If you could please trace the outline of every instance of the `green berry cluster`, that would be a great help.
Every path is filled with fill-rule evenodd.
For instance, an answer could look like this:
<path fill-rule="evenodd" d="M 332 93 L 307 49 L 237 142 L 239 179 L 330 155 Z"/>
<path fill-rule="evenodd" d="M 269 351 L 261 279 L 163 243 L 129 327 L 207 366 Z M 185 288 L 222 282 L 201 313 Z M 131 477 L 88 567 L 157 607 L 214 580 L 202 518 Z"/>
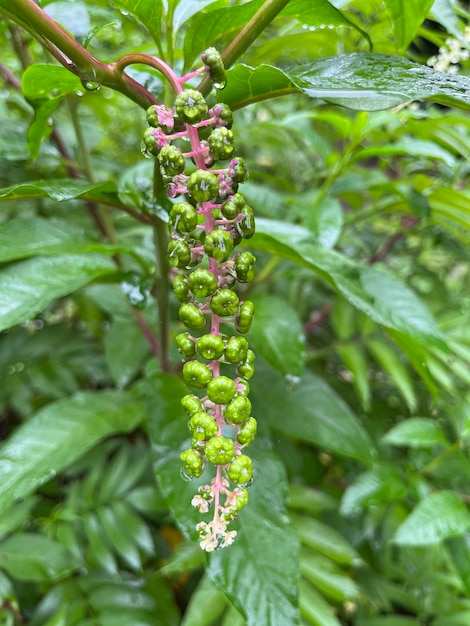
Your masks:
<path fill-rule="evenodd" d="M 183 358 L 183 378 L 194 392 L 183 397 L 182 406 L 187 414 L 191 446 L 181 453 L 183 476 L 188 479 L 200 477 L 208 466 L 213 468 L 211 482 L 200 487 L 192 503 L 203 514 L 214 504 L 213 520 L 197 524 L 202 548 L 208 551 L 231 544 L 237 532 L 227 530 L 227 525 L 248 502 L 247 486 L 252 482 L 253 471 L 251 459 L 242 451 L 256 436 L 257 423 L 251 412 L 248 381 L 254 374 L 254 354 L 244 336 L 250 329 L 254 313 L 253 303 L 240 297 L 236 290 L 237 283 L 249 283 L 255 276 L 255 256 L 249 251 L 236 252 L 237 245 L 254 234 L 255 224 L 253 211 L 237 188 L 249 177 L 244 160 L 236 155 L 230 108 L 220 103 L 210 108 L 202 94 L 195 89 L 182 89 L 177 95 L 172 110 L 162 106 L 151 106 L 147 114 L 148 128 L 144 135 L 145 151 L 157 158 L 168 195 L 173 201 L 169 216 L 170 242 L 168 248 L 168 261 L 177 273 L 173 281 L 174 294 L 180 303 L 179 318 L 186 329 L 177 335 L 176 344 Z M 215 87 L 225 84 L 225 71 L 219 53 L 211 47 L 201 58 Z"/>

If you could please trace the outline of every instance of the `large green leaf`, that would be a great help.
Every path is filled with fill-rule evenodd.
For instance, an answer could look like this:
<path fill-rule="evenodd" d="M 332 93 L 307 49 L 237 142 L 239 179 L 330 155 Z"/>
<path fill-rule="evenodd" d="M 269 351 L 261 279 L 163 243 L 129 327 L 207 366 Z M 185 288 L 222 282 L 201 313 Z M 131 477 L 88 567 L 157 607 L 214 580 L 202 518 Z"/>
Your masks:
<path fill-rule="evenodd" d="M 250 332 L 250 339 L 256 352 L 281 374 L 299 377 L 302 373 L 305 355 L 305 340 L 301 323 L 297 313 L 280 297 L 265 295 L 254 299 L 255 307 L 255 316 L 252 328 Z"/>
<path fill-rule="evenodd" d="M 265 448 L 269 443 L 265 441 L 254 445 L 250 451 L 254 464 L 255 481 L 250 490 L 250 502 L 240 515 L 238 522 L 238 537 L 233 545 L 214 554 L 211 558 L 209 574 L 213 582 L 227 594 L 233 602 L 244 614 L 249 615 L 249 624 L 269 623 L 273 626 L 289 623 L 293 625 L 297 623 L 295 601 L 298 565 L 296 557 L 297 543 L 292 530 L 286 522 L 284 503 L 287 488 L 283 467 L 272 453 Z M 179 457 L 181 450 L 190 445 L 187 426 L 187 418 L 180 404 L 180 397 L 188 391 L 178 378 L 156 373 L 149 373 L 146 384 L 150 433 L 156 478 L 169 507 L 183 531 L 196 539 L 195 527 L 202 517 L 190 504 L 199 484 L 206 484 L 211 478 L 210 471 L 206 471 L 201 478 L 188 482 L 181 480 L 181 462 Z M 270 615 L 274 621 L 266 620 Z"/>
<path fill-rule="evenodd" d="M 392 19 L 394 32 L 399 52 L 404 53 L 408 46 L 415 36 L 418 30 L 425 18 L 429 10 L 433 4 L 434 0 L 385 0 L 385 4 Z"/>
<path fill-rule="evenodd" d="M 2 478 L 0 485 L 0 512 L 6 510 L 16 499 L 25 497 L 83 455 L 88 450 L 105 437 L 119 433 L 132 431 L 143 420 L 143 407 L 127 393 L 114 391 L 103 392 L 81 392 L 72 397 L 48 405 L 40 411 L 25 424 L 18 428 L 0 449 L 0 467 Z"/>
<path fill-rule="evenodd" d="M 437 445 L 448 445 L 448 441 L 437 420 L 429 418 L 419 417 L 414 417 L 401 422 L 388 431 L 383 438 L 384 442 L 390 445 L 399 446 L 406 446 L 414 448 L 422 448 L 433 447 Z"/>
<path fill-rule="evenodd" d="M 112 4 L 122 11 L 125 14 L 131 14 L 147 29 L 157 43 L 160 44 L 162 35 L 161 32 L 161 24 L 163 9 L 163 5 L 162 0 L 112 0 Z"/>
<path fill-rule="evenodd" d="M 63 220 L 47 219 L 37 217 L 21 218 L 9 220 L 0 224 L 0 263 L 36 256 L 91 252 L 100 252 L 111 255 L 124 249 L 120 247 L 94 242 L 86 237 L 84 231 Z"/>
<path fill-rule="evenodd" d="M 446 349 L 445 343 L 436 323 L 424 305 L 412 291 L 403 283 L 389 274 L 369 266 L 362 266 L 333 251 L 325 249 L 312 240 L 308 231 L 301 227 L 274 220 L 257 219 L 257 233 L 250 241 L 250 247 L 266 251 L 310 269 L 318 274 L 357 308 L 367 314 L 371 319 L 387 328 L 415 338 L 424 343 Z"/>
<path fill-rule="evenodd" d="M 267 624 L 271 626 L 295 626 L 300 623 L 297 606 L 298 564 L 298 541 L 292 528 L 286 521 L 284 506 L 286 479 L 283 466 L 267 447 L 267 442 L 259 441 L 250 453 L 254 460 L 254 482 L 250 490 L 250 501 L 239 516 L 238 535 L 234 544 L 228 549 L 221 550 L 210 555 L 208 573 L 212 581 L 227 594 L 238 610 L 245 615 L 248 626 Z"/>
<path fill-rule="evenodd" d="M 0 566 L 10 575 L 18 580 L 29 581 L 55 581 L 70 575 L 83 564 L 77 557 L 57 542 L 45 536 L 31 533 L 17 533 L 4 540 L 0 545 Z"/>
<path fill-rule="evenodd" d="M 470 529 L 470 513 L 455 491 L 443 491 L 429 495 L 421 501 L 399 527 L 394 538 L 395 542 L 401 545 L 419 546 L 438 543 L 447 538 L 463 535 Z"/>
<path fill-rule="evenodd" d="M 292 387 L 277 373 L 265 371 L 259 366 L 252 387 L 252 393 L 255 416 L 267 421 L 272 428 L 294 439 L 299 439 L 344 456 L 361 460 L 365 463 L 370 463 L 375 453 L 374 447 L 365 430 L 349 407 L 325 381 L 309 372 L 305 373 L 299 383 Z"/>
<path fill-rule="evenodd" d="M 55 299 L 71 293 L 91 282 L 104 276 L 108 276 L 116 271 L 113 262 L 101 255 L 91 254 L 87 255 L 62 255 L 51 257 L 38 257 L 19 262 L 8 266 L 0 271 L 0 331 L 24 322 L 33 317 Z"/>
<path fill-rule="evenodd" d="M 426 100 L 470 110 L 470 78 L 438 71 L 397 56 L 368 53 L 352 53 L 310 62 L 291 67 L 284 71 L 268 65 L 261 65 L 255 68 L 240 64 L 228 71 L 226 88 L 217 96 L 233 108 L 240 108 L 257 101 L 298 92 L 336 104 L 358 110 L 378 110 L 390 108 L 415 100 Z"/>
<path fill-rule="evenodd" d="M 72 179 L 58 179 L 56 180 L 45 180 L 19 183 L 12 186 L 0 189 L 0 201 L 5 200 L 48 198 L 58 202 L 66 201 L 78 198 L 103 203 L 119 204 L 117 187 L 112 181 L 108 181 L 95 184 L 84 181 Z"/>

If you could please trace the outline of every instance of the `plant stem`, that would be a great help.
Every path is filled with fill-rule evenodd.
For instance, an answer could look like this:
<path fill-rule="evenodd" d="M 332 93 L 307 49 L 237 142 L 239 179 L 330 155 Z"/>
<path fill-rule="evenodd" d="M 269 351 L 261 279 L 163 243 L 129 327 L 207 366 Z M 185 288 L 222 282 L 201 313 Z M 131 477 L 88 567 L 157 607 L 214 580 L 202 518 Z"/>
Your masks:
<path fill-rule="evenodd" d="M 152 104 L 157 104 L 158 100 L 140 84 L 121 71 L 117 70 L 113 64 L 105 64 L 98 60 L 84 48 L 64 29 L 51 18 L 32 0 L 10 0 L 9 9 L 1 8 L 2 12 L 24 28 L 34 37 L 67 69 L 79 77 L 83 83 L 91 82 L 100 84 L 118 91 L 128 97 L 142 107 L 147 108 Z"/>
<path fill-rule="evenodd" d="M 226 68 L 231 67 L 235 62 L 259 36 L 281 11 L 287 5 L 290 0 L 266 0 L 256 13 L 221 55 Z M 211 84 L 209 78 L 205 77 L 198 88 L 201 93 L 206 94 L 211 90 Z"/>
<path fill-rule="evenodd" d="M 168 237 L 167 224 L 157 217 L 153 224 L 153 233 L 155 249 L 156 269 L 156 283 L 157 295 L 156 299 L 159 318 L 159 360 L 162 371 L 167 372 L 171 372 L 171 366 L 169 357 L 170 339 L 169 289 L 168 282 L 168 277 L 169 269 L 167 257 Z M 161 194 L 161 176 L 158 161 L 155 161 L 154 172 L 154 196 L 156 200 Z"/>

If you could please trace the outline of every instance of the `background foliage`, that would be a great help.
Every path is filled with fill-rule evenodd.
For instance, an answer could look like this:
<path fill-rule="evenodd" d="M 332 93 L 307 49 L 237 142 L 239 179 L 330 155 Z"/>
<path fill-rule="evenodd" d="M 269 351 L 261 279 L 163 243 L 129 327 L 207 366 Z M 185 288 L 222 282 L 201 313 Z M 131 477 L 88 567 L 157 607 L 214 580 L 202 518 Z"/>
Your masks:
<path fill-rule="evenodd" d="M 292 0 L 257 32 L 252 28 L 258 11 L 273 3 L 188 0 L 43 1 L 39 4 L 94 56 L 107 63 L 134 52 L 158 55 L 183 73 L 198 65 L 198 57 L 210 44 L 233 52 L 226 88 L 217 96 L 234 108 L 238 149 L 249 165 L 251 176 L 244 193 L 258 215 L 257 232 L 249 242 L 258 259 L 258 276 L 248 288 L 258 310 L 250 337 L 259 358 L 251 394 L 262 432 L 253 450 L 256 479 L 233 546 L 205 557 L 194 542 L 193 486 L 179 480 L 179 453 L 186 439 L 186 420 L 178 402 L 185 385 L 155 358 L 161 286 L 151 226 L 166 216 L 165 206 L 153 197 L 153 166 L 139 154 L 145 112 L 122 93 L 79 78 L 58 65 L 35 38 L 22 13 L 24 2 L 2 0 L 0 188 L 0 369 L 1 373 L 0 524 L 0 624 L 42 626 L 176 626 L 293 626 L 300 624 L 322 626 L 463 626 L 470 623 L 470 463 L 467 450 L 470 430 L 470 272 L 469 107 L 467 4 L 455 0 L 371 1 Z M 160 73 L 140 65 L 127 73 L 157 97 L 167 97 Z M 254 33 L 252 46 L 234 53 L 231 44 L 243 27 Z M 179 330 L 176 301 L 170 300 L 172 338 Z M 172 346 L 171 363 L 177 368 L 180 357 Z"/>

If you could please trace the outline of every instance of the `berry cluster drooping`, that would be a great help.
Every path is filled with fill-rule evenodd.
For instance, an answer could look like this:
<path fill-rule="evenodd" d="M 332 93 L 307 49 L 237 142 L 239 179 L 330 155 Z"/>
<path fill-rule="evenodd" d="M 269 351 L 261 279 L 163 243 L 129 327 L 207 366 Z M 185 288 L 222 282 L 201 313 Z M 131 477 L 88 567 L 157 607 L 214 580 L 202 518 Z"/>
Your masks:
<path fill-rule="evenodd" d="M 237 533 L 226 528 L 248 501 L 247 487 L 252 481 L 252 461 L 242 450 L 255 439 L 257 420 L 251 416 L 248 381 L 254 373 L 254 354 L 244 336 L 251 327 L 255 306 L 248 300 L 241 300 L 235 289 L 237 282 L 246 283 L 255 277 L 255 257 L 249 251 L 235 252 L 236 245 L 253 235 L 255 226 L 253 211 L 237 188 L 248 176 L 244 160 L 235 153 L 231 110 L 223 103 L 210 108 L 199 91 L 179 87 L 173 109 L 155 105 L 149 108 L 147 115 L 149 126 L 144 135 L 145 151 L 157 158 L 169 198 L 175 199 L 169 214 L 170 242 L 168 248 L 169 264 L 179 271 L 173 281 L 174 292 L 180 303 L 179 318 L 188 330 L 177 335 L 176 344 L 184 359 L 183 378 L 194 392 L 183 397 L 182 405 L 189 418 L 188 425 L 192 445 L 181 454 L 183 476 L 188 479 L 200 477 L 207 466 L 213 466 L 213 478 L 199 489 L 191 503 L 203 514 L 213 508 L 212 520 L 197 524 L 201 547 L 207 551 L 230 545 Z M 178 80 L 180 85 L 196 74 L 207 72 L 216 89 L 225 85 L 225 72 L 219 53 L 212 47 L 202 57 L 204 68 Z"/>

